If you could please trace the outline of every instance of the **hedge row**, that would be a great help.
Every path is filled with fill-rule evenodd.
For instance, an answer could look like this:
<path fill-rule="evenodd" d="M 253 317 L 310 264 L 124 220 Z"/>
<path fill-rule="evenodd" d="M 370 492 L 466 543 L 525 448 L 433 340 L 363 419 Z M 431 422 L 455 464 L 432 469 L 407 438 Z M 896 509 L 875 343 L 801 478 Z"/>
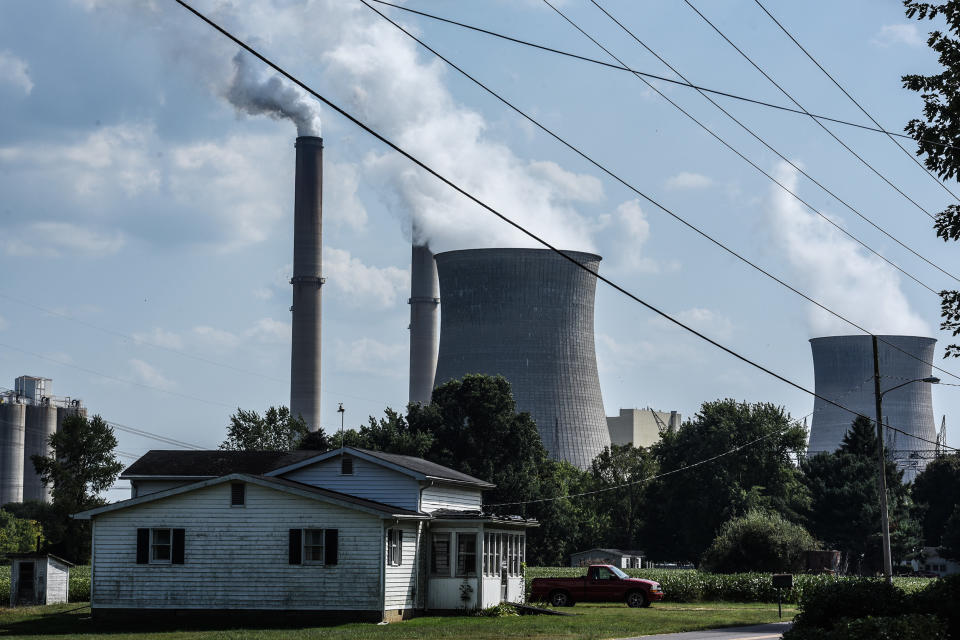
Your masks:
<path fill-rule="evenodd" d="M 90 598 L 91 573 L 89 565 L 71 567 L 70 573 L 69 600 L 72 602 L 88 602 Z M 0 565 L 0 607 L 4 607 L 8 606 L 10 597 L 10 586 L 11 572 L 9 565 Z"/>
<path fill-rule="evenodd" d="M 642 569 L 624 569 L 632 577 L 644 578 L 659 582 L 666 593 L 666 600 L 672 602 L 722 601 L 742 602 L 776 602 L 778 598 L 777 590 L 773 588 L 770 574 L 757 573 L 715 574 L 692 570 Z M 783 602 L 796 604 L 806 591 L 822 585 L 856 580 L 860 578 L 825 575 L 796 574 L 793 579 L 794 589 L 783 593 Z M 526 572 L 527 592 L 529 596 L 531 579 L 541 577 L 579 577 L 585 575 L 585 569 L 577 567 L 527 567 Z M 897 577 L 894 582 L 906 592 L 918 591 L 931 581 L 927 578 Z"/>

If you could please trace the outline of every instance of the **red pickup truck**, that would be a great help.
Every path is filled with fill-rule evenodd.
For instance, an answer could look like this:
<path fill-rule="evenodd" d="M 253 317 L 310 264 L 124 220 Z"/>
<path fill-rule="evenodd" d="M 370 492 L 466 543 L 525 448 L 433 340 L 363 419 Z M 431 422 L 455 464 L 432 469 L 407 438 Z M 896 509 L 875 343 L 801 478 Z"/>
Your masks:
<path fill-rule="evenodd" d="M 578 578 L 535 578 L 532 582 L 531 601 L 547 601 L 555 606 L 573 606 L 577 601 L 608 602 L 625 602 L 631 607 L 648 607 L 650 603 L 664 599 L 664 593 L 657 582 L 644 579 L 631 578 L 620 569 L 611 565 L 591 565 L 586 575 Z"/>

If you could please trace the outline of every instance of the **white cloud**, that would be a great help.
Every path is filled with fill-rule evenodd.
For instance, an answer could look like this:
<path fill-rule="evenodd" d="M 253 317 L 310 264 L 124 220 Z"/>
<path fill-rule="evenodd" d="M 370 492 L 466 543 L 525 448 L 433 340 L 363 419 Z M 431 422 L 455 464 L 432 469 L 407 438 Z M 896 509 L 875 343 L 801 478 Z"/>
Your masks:
<path fill-rule="evenodd" d="M 368 215 L 366 210 L 358 195 L 358 191 L 360 183 L 360 169 L 358 165 L 350 163 L 337 163 L 325 159 L 324 170 L 324 224 L 331 223 L 346 226 L 356 231 L 362 231 L 366 226 Z"/>
<path fill-rule="evenodd" d="M 334 361 L 337 368 L 342 371 L 367 375 L 400 378 L 408 375 L 408 365 L 407 361 L 408 345 L 404 344 L 389 345 L 370 338 L 361 338 L 350 342 L 336 340 L 334 347 Z"/>
<path fill-rule="evenodd" d="M 22 91 L 25 95 L 29 95 L 32 91 L 34 85 L 29 73 L 29 68 L 25 61 L 8 51 L 0 51 L 0 85 L 10 85 Z"/>
<path fill-rule="evenodd" d="M 148 344 L 173 349 L 182 350 L 184 345 L 183 338 L 178 334 L 155 326 L 153 329 L 147 332 L 136 332 L 132 334 L 134 339 L 137 344 Z"/>
<path fill-rule="evenodd" d="M 709 187 L 714 184 L 714 180 L 707 176 L 701 174 L 688 172 L 682 172 L 666 180 L 666 188 L 672 190 L 686 190 L 701 189 Z"/>
<path fill-rule="evenodd" d="M 900 24 L 884 25 L 876 35 L 872 38 L 871 42 L 878 46 L 887 47 L 899 44 L 915 47 L 919 47 L 924 45 L 926 39 L 915 24 L 909 23 Z"/>
<path fill-rule="evenodd" d="M 404 293 L 409 290 L 410 282 L 409 270 L 391 266 L 380 268 L 366 265 L 358 258 L 351 256 L 350 252 L 325 246 L 323 250 L 323 268 L 326 286 L 345 294 L 345 304 L 355 307 L 382 309 L 394 306 L 404 297 Z"/>
<path fill-rule="evenodd" d="M 172 389 L 176 386 L 174 382 L 165 377 L 159 370 L 146 362 L 138 359 L 130 359 L 129 362 L 134 375 L 138 381 L 146 385 L 166 390 Z"/>
<path fill-rule="evenodd" d="M 258 287 L 252 291 L 252 295 L 257 299 L 262 300 L 268 300 L 272 298 L 274 294 L 273 290 L 268 287 Z"/>
<path fill-rule="evenodd" d="M 10 229 L 0 244 L 6 254 L 13 256 L 30 256 L 57 257 L 65 255 L 100 256 L 115 254 L 123 247 L 126 241 L 124 234 L 120 231 L 102 232 L 69 223 L 48 221 L 32 223 L 23 227 Z"/>
<path fill-rule="evenodd" d="M 645 273 L 657 273 L 660 269 L 658 263 L 645 255 L 644 246 L 650 237 L 650 226 L 638 199 L 633 199 L 619 204 L 612 217 L 618 231 L 614 246 L 616 255 L 620 256 L 619 261 L 614 263 L 613 270 L 627 270 Z M 605 219 L 604 224 L 609 224 Z"/>
<path fill-rule="evenodd" d="M 817 216 L 808 212 L 791 196 L 779 188 L 771 188 L 769 221 L 772 233 L 795 272 L 794 278 L 811 297 L 874 333 L 917 335 L 930 335 L 928 325 L 912 309 L 900 287 L 900 277 L 893 268 L 873 255 L 864 254 L 860 247 Z M 855 331 L 850 325 L 811 305 L 809 309 L 809 322 L 815 336 Z M 797 192 L 797 172 L 784 162 L 777 166 L 777 179 L 792 191 Z"/>
<path fill-rule="evenodd" d="M 289 343 L 291 339 L 291 323 L 280 321 L 270 318 L 262 318 L 243 334 L 247 337 L 263 343 Z"/>
<path fill-rule="evenodd" d="M 733 323 L 729 318 L 715 311 L 705 308 L 694 307 L 680 312 L 674 315 L 678 320 L 714 339 L 726 340 L 732 337 L 733 331 Z"/>
<path fill-rule="evenodd" d="M 0 331 L 5 330 L 9 325 L 5 318 L 2 316 L 0 316 Z"/>
<path fill-rule="evenodd" d="M 192 332 L 193 337 L 199 340 L 201 344 L 221 350 L 229 350 L 235 348 L 240 342 L 240 338 L 233 333 L 228 331 L 204 325 L 193 327 Z"/>

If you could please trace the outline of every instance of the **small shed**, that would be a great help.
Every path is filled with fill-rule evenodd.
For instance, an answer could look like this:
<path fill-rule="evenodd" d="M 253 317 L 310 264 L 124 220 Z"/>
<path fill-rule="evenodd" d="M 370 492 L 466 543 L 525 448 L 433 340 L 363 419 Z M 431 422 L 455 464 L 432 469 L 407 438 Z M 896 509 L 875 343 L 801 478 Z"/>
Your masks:
<path fill-rule="evenodd" d="M 644 553 L 640 550 L 624 550 L 609 548 L 596 548 L 585 551 L 577 552 L 571 555 L 571 567 L 577 567 L 588 566 L 594 564 L 609 564 L 621 568 L 642 568 Z"/>
<path fill-rule="evenodd" d="M 44 605 L 68 602 L 69 589 L 69 574 L 72 563 L 50 554 L 34 552 L 7 554 L 11 561 L 10 606 L 35 605 Z"/>

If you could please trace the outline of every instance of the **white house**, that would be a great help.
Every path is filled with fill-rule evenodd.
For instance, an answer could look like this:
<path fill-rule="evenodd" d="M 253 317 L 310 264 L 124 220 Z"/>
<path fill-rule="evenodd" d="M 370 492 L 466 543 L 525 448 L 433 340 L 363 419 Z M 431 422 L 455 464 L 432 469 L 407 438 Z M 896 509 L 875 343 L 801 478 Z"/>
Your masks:
<path fill-rule="evenodd" d="M 473 609 L 522 598 L 526 529 L 537 523 L 514 516 L 495 516 L 482 513 L 482 491 L 494 485 L 420 458 L 349 448 L 325 452 L 150 451 L 120 475 L 131 481 L 133 498 L 80 513 L 74 517 L 93 520 L 91 606 L 95 615 L 146 610 L 260 610 L 314 612 L 327 616 L 344 614 L 357 619 L 400 619 L 421 611 Z"/>
<path fill-rule="evenodd" d="M 637 550 L 624 550 L 609 548 L 594 548 L 592 549 L 571 554 L 571 567 L 581 567 L 596 564 L 610 564 L 620 568 L 642 568 L 644 555 L 643 551 Z"/>
<path fill-rule="evenodd" d="M 936 574 L 938 577 L 942 577 L 955 574 L 960 573 L 960 562 L 942 557 L 939 552 L 939 547 L 923 547 L 920 557 L 911 561 L 914 571 L 919 571 Z"/>

